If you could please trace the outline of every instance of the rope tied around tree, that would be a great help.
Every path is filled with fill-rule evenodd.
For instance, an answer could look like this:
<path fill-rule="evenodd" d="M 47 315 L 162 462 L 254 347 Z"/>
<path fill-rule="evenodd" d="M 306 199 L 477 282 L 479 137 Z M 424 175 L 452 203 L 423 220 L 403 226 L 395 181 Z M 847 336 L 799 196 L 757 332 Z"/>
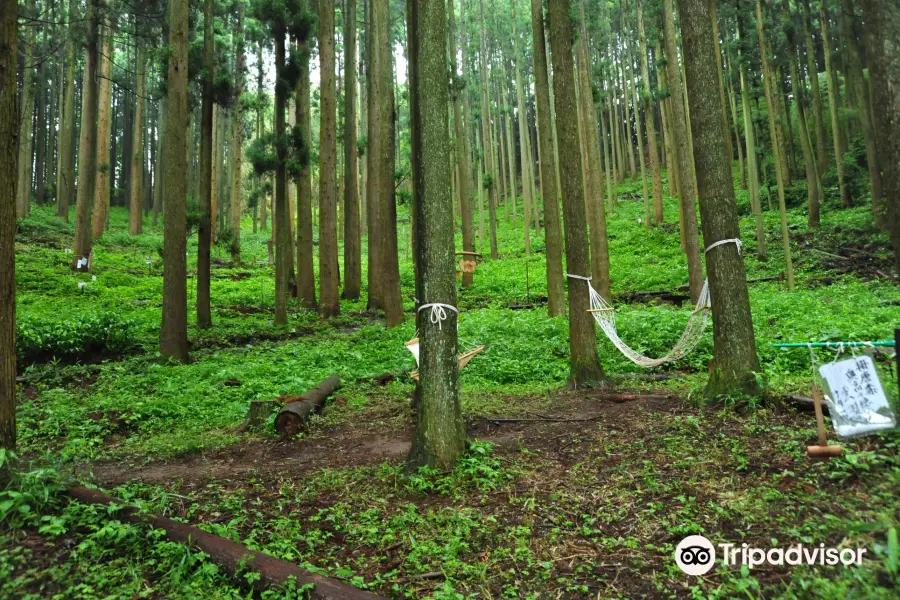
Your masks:
<path fill-rule="evenodd" d="M 423 309 L 430 308 L 429 322 L 438 325 L 439 329 L 442 329 L 442 324 L 449 316 L 447 312 L 447 309 L 459 314 L 459 310 L 452 305 L 440 303 L 428 303 L 420 306 L 416 311 L 420 313 Z"/>

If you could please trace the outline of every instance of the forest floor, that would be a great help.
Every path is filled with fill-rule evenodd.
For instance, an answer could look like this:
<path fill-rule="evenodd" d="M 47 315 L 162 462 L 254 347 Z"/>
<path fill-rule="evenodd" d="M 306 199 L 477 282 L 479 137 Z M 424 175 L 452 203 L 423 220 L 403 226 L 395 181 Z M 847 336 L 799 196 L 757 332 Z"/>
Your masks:
<path fill-rule="evenodd" d="M 815 440 L 814 419 L 782 397 L 810 392 L 809 352 L 776 351 L 772 342 L 891 338 L 900 310 L 886 237 L 872 230 L 866 206 L 843 210 L 826 203 L 821 231 L 806 229 L 802 190 L 793 188 L 790 221 L 797 288 L 789 293 L 784 282 L 768 281 L 750 286 L 758 350 L 771 398 L 762 403 L 735 398 L 715 406 L 704 405 L 702 391 L 713 342 L 708 334 L 691 357 L 655 372 L 670 379 L 650 381 L 598 334 L 598 348 L 613 391 L 658 393 L 662 398 L 613 403 L 599 390 L 564 391 L 567 368 L 566 320 L 548 318 L 539 300 L 546 295 L 542 236 L 532 235 L 534 254 L 525 256 L 521 228 L 500 223 L 500 260 L 480 262 L 473 287 L 460 292 L 460 344 L 488 346 L 461 374 L 462 404 L 471 446 L 454 473 L 403 472 L 414 423 L 410 379 L 401 375 L 383 387 L 371 378 L 415 368 L 402 343 L 415 335 L 406 207 L 400 210 L 401 280 L 408 323 L 389 331 L 359 302 L 342 301 L 342 316 L 324 323 L 313 313 L 296 309 L 285 329 L 272 326 L 274 280 L 265 259 L 267 234 L 243 230 L 243 265 L 232 265 L 224 248 L 215 249 L 212 288 L 214 328 L 190 331 L 192 363 L 181 366 L 161 364 L 156 353 L 161 294 L 160 231 L 147 220 L 143 236 L 130 237 L 124 209 L 113 209 L 111 230 L 97 242 L 93 277 L 67 272 L 72 229 L 41 208 L 20 224 L 17 246 L 20 455 L 33 466 L 0 495 L 0 598 L 246 598 L 246 586 L 225 577 L 205 556 L 100 509 L 68 501 L 56 491 L 75 480 L 95 485 L 118 497 L 388 597 L 479 598 L 665 598 L 672 597 L 895 598 L 900 581 L 896 528 L 900 525 L 900 437 L 894 432 L 844 442 L 845 456 L 829 462 L 810 462 L 804 448 Z M 688 281 L 675 225 L 644 230 L 638 184 L 625 184 L 610 222 L 610 253 L 621 336 L 646 355 L 663 354 L 678 338 L 690 308 L 642 301 L 636 291 L 675 290 Z M 718 567 L 702 577 L 688 577 L 671 560 L 675 545 L 688 534 L 764 548 L 802 544 L 869 549 L 861 567 Z M 285 440 L 270 433 L 238 434 L 250 400 L 300 393 L 335 372 L 344 384 L 324 413 L 314 417 L 309 433 Z M 758 261 L 745 192 L 739 192 L 745 261 L 750 279 L 775 277 L 784 270 L 776 212 L 766 213 L 769 259 Z M 896 401 L 897 385 L 887 357 L 877 357 L 885 389 Z M 189 241 L 190 269 L 196 261 L 196 236 Z"/>

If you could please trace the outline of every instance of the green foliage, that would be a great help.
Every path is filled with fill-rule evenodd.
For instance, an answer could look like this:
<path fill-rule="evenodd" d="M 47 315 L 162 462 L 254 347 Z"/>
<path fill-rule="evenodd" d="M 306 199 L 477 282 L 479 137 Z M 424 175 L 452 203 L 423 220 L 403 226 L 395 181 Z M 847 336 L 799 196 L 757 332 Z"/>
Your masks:
<path fill-rule="evenodd" d="M 83 354 L 92 354 L 113 356 L 125 353 L 135 346 L 132 338 L 134 322 L 115 313 L 104 312 L 99 314 L 83 315 L 64 321 L 47 321 L 43 318 L 22 318 L 17 324 L 16 348 L 19 361 L 25 363 L 52 358 L 76 357 Z"/>

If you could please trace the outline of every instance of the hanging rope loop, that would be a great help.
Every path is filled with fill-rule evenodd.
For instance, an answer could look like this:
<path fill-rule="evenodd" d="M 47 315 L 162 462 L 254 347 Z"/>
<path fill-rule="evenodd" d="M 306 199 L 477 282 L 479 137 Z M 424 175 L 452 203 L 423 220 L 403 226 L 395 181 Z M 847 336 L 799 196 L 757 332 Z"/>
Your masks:
<path fill-rule="evenodd" d="M 448 317 L 447 309 L 459 314 L 459 310 L 452 305 L 440 303 L 428 303 L 420 306 L 416 312 L 420 312 L 424 309 L 429 308 L 431 309 L 429 319 L 432 324 L 438 325 L 439 329 L 442 329 L 442 324 Z"/>
<path fill-rule="evenodd" d="M 709 253 L 709 251 L 718 246 L 730 243 L 735 243 L 740 256 L 742 249 L 742 243 L 740 239 L 736 238 L 728 238 L 715 242 L 706 248 L 705 253 Z"/>
<path fill-rule="evenodd" d="M 572 278 L 582 280 L 588 282 L 592 281 L 592 276 L 587 276 L 587 277 L 579 275 L 567 273 L 566 275 L 568 278 Z"/>

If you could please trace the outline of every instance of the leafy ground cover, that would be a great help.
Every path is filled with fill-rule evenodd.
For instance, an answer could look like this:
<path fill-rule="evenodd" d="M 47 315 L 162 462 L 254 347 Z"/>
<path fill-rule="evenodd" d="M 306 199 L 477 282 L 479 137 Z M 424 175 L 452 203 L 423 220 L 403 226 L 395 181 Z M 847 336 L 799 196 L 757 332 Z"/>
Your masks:
<path fill-rule="evenodd" d="M 110 232 L 96 243 L 94 276 L 68 272 L 72 229 L 41 208 L 20 224 L 17 246 L 20 453 L 34 466 L 0 494 L 0 598 L 244 598 L 247 588 L 226 578 L 203 555 L 94 508 L 68 502 L 56 492 L 74 478 L 94 482 L 115 495 L 388 596 L 449 598 L 592 597 L 895 597 L 898 584 L 897 489 L 900 466 L 896 433 L 848 442 L 846 457 L 826 463 L 810 463 L 804 446 L 814 440 L 813 417 L 778 400 L 784 394 L 809 392 L 809 354 L 772 349 L 773 342 L 889 339 L 900 315 L 886 237 L 871 229 L 869 209 L 826 206 L 821 232 L 808 232 L 802 208 L 789 215 L 797 288 L 789 293 L 782 281 L 750 286 L 758 349 L 772 400 L 747 406 L 738 399 L 715 407 L 703 406 L 700 393 L 713 346 L 709 333 L 689 358 L 657 371 L 672 379 L 649 382 L 599 334 L 600 359 L 618 390 L 654 390 L 670 399 L 611 405 L 590 392 L 560 392 L 567 374 L 567 323 L 546 317 L 543 239 L 533 239 L 533 255 L 523 253 L 520 229 L 499 225 L 500 261 L 480 261 L 473 287 L 460 292 L 462 344 L 489 346 L 462 374 L 463 409 L 473 444 L 454 474 L 401 471 L 413 421 L 408 399 L 413 385 L 402 375 L 384 388 L 371 383 L 374 375 L 409 372 L 415 365 L 402 343 L 415 335 L 408 221 L 401 206 L 401 285 L 410 320 L 389 331 L 360 302 L 342 302 L 342 316 L 324 323 L 312 313 L 294 308 L 288 328 L 272 326 L 274 283 L 263 232 L 242 231 L 243 263 L 235 266 L 223 247 L 213 252 L 213 329 L 191 329 L 192 363 L 181 366 L 161 364 L 156 353 L 161 301 L 161 231 L 146 222 L 143 236 L 127 236 L 127 213 L 114 208 Z M 688 281 L 676 225 L 645 230 L 638 184 L 625 184 L 609 224 L 613 290 L 621 308 L 617 320 L 621 336 L 645 354 L 661 355 L 677 340 L 690 308 L 631 301 L 635 291 L 674 290 Z M 724 569 L 693 579 L 680 573 L 670 556 L 679 539 L 700 532 L 715 540 L 764 546 L 800 543 L 869 548 L 863 567 Z M 344 381 L 339 397 L 300 440 L 236 433 L 251 400 L 301 392 L 335 371 Z M 769 260 L 758 261 L 746 192 L 739 191 L 745 261 L 750 279 L 776 276 L 784 270 L 777 213 L 766 213 Z M 893 398 L 897 388 L 890 361 L 881 357 L 882 381 Z M 196 238 L 189 240 L 189 271 L 195 267 Z M 530 419 L 516 423 L 491 421 L 500 417 Z M 676 215 L 675 201 L 667 198 L 667 215 Z"/>

